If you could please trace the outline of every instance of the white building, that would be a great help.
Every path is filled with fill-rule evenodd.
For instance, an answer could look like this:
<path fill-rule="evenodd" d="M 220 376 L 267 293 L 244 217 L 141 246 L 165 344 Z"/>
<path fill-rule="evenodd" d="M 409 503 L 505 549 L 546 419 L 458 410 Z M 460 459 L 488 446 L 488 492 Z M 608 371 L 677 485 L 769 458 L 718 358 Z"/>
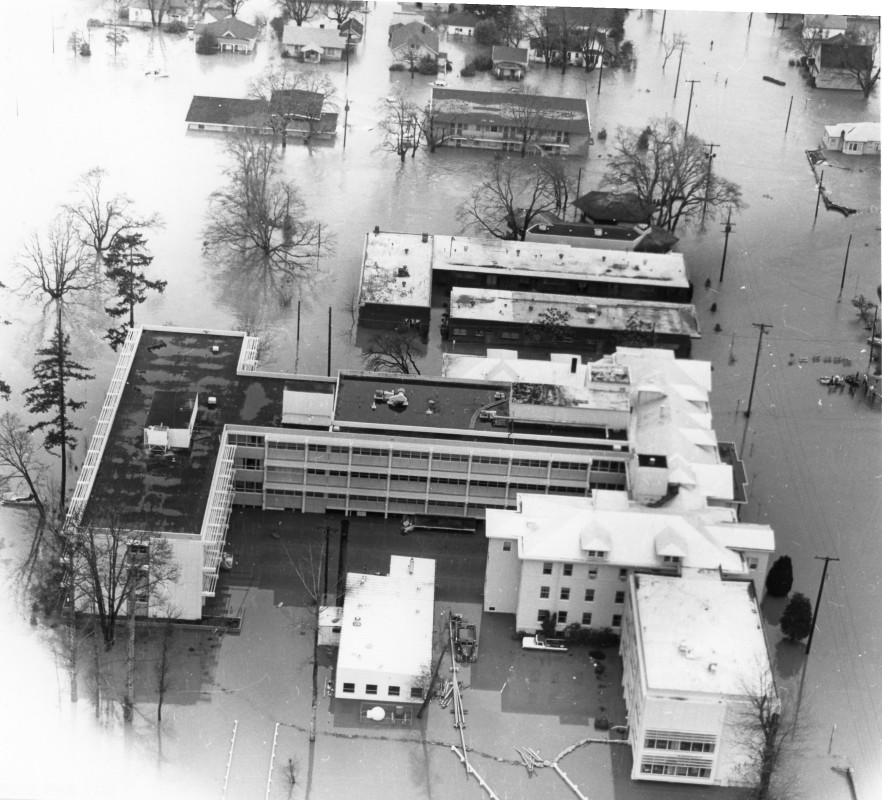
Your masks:
<path fill-rule="evenodd" d="M 633 757 L 632 779 L 699 784 L 736 785 L 743 782 L 750 767 L 745 738 L 745 720 L 750 717 L 749 697 L 759 691 L 778 704 L 761 617 L 752 585 L 748 582 L 722 580 L 719 575 L 685 578 L 641 574 L 630 576 L 629 600 L 625 606 L 620 649 L 624 666 L 623 687 L 628 713 L 628 728 Z"/>
<path fill-rule="evenodd" d="M 629 500 L 624 493 L 599 490 L 590 498 L 555 498 L 539 495 L 520 494 L 518 510 L 487 510 L 486 522 L 488 549 L 484 594 L 484 611 L 515 614 L 516 629 L 529 632 L 540 630 L 543 620 L 555 614 L 558 630 L 574 623 L 586 628 L 620 630 L 626 602 L 629 576 L 636 573 L 660 574 L 686 578 L 712 575 L 752 582 L 761 591 L 775 546 L 774 533 L 768 525 L 739 524 L 732 509 L 716 506 L 685 512 L 644 506 Z"/>
<path fill-rule="evenodd" d="M 431 667 L 434 613 L 435 563 L 432 559 L 391 556 L 390 573 L 386 576 L 348 573 L 336 673 L 335 693 L 337 698 L 394 703 L 421 703 Z"/>
<path fill-rule="evenodd" d="M 880 155 L 880 122 L 862 122 L 860 123 L 841 123 L 824 127 L 823 147 L 826 149 L 840 151 L 847 155 Z"/>

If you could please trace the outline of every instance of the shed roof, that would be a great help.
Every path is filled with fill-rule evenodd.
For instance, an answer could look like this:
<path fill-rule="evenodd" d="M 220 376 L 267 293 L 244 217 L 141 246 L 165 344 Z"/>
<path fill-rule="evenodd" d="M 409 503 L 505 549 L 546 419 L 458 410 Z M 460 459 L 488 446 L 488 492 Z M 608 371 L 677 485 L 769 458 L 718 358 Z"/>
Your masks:
<path fill-rule="evenodd" d="M 393 27 L 390 31 L 389 46 L 393 51 L 404 45 L 424 45 L 436 54 L 439 52 L 440 47 L 437 33 L 427 25 L 416 21 Z"/>
<path fill-rule="evenodd" d="M 289 22 L 284 28 L 282 40 L 283 45 L 302 45 L 307 46 L 311 45 L 320 48 L 328 48 L 343 49 L 346 44 L 346 39 L 338 29 L 306 26 L 298 26 L 293 22 Z"/>

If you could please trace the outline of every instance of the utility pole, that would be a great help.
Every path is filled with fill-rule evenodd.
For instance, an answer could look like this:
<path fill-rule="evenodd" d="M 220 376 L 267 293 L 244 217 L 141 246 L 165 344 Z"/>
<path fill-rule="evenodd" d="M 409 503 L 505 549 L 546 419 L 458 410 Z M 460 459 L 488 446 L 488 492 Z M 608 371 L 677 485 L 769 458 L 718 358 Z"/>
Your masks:
<path fill-rule="evenodd" d="M 806 655 L 808 655 L 811 647 L 820 606 L 821 599 L 829 562 L 832 561 L 840 561 L 840 559 L 827 556 L 821 557 L 815 555 L 815 560 L 824 560 L 824 564 L 815 607 L 811 624 L 811 628 L 808 641 L 806 647 Z"/>
<path fill-rule="evenodd" d="M 821 177 L 818 186 L 818 193 L 816 203 L 816 207 L 814 217 L 813 228 L 817 220 L 818 213 L 823 187 L 823 182 L 824 172 L 822 169 Z"/>
<path fill-rule="evenodd" d="M 603 68 L 604 59 L 603 58 L 603 53 L 601 53 L 600 58 L 600 65 L 597 94 L 600 95 L 601 88 L 602 84 Z"/>
<path fill-rule="evenodd" d="M 328 314 L 328 334 L 327 357 L 327 376 L 331 377 L 331 357 L 332 335 L 332 307 L 329 305 Z"/>
<path fill-rule="evenodd" d="M 748 31 L 750 30 L 752 22 L 752 18 L 753 14 L 752 11 L 749 15 L 748 24 Z"/>
<path fill-rule="evenodd" d="M 790 119 L 794 97 L 792 94 L 791 98 L 788 111 L 787 119 L 785 127 L 785 135 L 788 131 L 789 127 L 789 121 Z"/>
<path fill-rule="evenodd" d="M 731 223 L 731 209 L 729 209 L 727 220 L 724 226 L 725 239 L 724 244 L 724 249 L 722 259 L 721 270 L 719 278 L 719 282 L 722 283 L 725 269 L 729 235 L 734 227 Z"/>
<path fill-rule="evenodd" d="M 665 8 L 663 15 L 663 19 L 660 34 L 660 38 L 662 38 L 664 33 L 665 24 L 666 18 L 666 10 Z"/>
<path fill-rule="evenodd" d="M 580 195 L 581 180 L 582 174 L 582 167 L 579 168 L 577 183 L 576 199 L 578 199 Z M 574 221 L 578 215 L 578 208 L 574 206 Z"/>
<path fill-rule="evenodd" d="M 837 301 L 838 303 L 841 302 L 842 292 L 844 285 L 845 278 L 851 241 L 852 241 L 852 236 L 850 233 L 849 237 L 846 251 L 841 281 L 839 293 Z"/>
<path fill-rule="evenodd" d="M 877 303 L 875 310 L 871 333 L 869 349 L 869 354 L 867 372 L 869 374 L 871 370 L 873 357 L 874 343 L 876 332 L 876 324 L 878 317 L 879 307 Z"/>
<path fill-rule="evenodd" d="M 751 386 L 747 410 L 745 412 L 745 417 L 750 417 L 754 390 L 759 359 L 762 339 L 766 329 L 772 329 L 773 325 L 762 323 L 752 323 L 755 328 L 756 326 L 760 330 Z"/>
<path fill-rule="evenodd" d="M 346 146 L 347 133 L 348 125 L 348 115 L 350 108 L 350 104 L 347 96 L 346 99 L 344 109 L 344 127 L 343 146 L 344 150 Z"/>
<path fill-rule="evenodd" d="M 299 355 L 300 339 L 301 317 L 301 300 L 298 298 L 297 311 L 296 343 L 295 358 L 295 373 L 299 372 Z"/>
<path fill-rule="evenodd" d="M 346 71 L 345 73 L 348 78 L 349 72 L 350 55 L 351 39 L 351 30 L 347 31 L 346 42 Z"/>
<path fill-rule="evenodd" d="M 709 192 L 709 188 L 712 164 L 712 159 L 717 156 L 713 153 L 713 149 L 722 145 L 715 143 L 707 143 L 704 145 L 710 148 L 708 155 L 707 153 L 708 164 L 706 180 L 706 187 L 702 213 L 702 222 L 704 222 L 707 205 L 707 196 Z M 729 213 L 729 221 L 731 216 L 731 209 Z"/>
<path fill-rule="evenodd" d="M 674 99 L 676 99 L 677 95 L 682 62 L 685 43 L 681 41 L 680 50 L 680 54 L 678 62 L 678 67 L 677 76 L 675 82 L 675 86 Z"/>
<path fill-rule="evenodd" d="M 689 104 L 687 110 L 687 117 L 684 132 L 684 147 L 687 141 L 688 130 L 691 112 L 691 107 L 694 88 L 694 84 L 701 81 L 694 79 L 691 79 L 684 81 L 690 83 L 690 89 Z"/>

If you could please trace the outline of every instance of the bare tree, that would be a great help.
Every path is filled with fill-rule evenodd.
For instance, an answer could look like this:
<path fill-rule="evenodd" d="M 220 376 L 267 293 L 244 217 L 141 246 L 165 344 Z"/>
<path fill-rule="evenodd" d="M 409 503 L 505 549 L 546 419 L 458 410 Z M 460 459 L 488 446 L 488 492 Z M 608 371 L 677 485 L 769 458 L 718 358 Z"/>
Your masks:
<path fill-rule="evenodd" d="M 419 336 L 414 330 L 408 329 L 403 332 L 391 332 L 380 334 L 374 337 L 363 356 L 364 363 L 368 370 L 378 372 L 392 372 L 404 374 L 421 374 L 415 359 L 423 356 L 425 352 L 420 341 Z"/>
<path fill-rule="evenodd" d="M 457 109 L 465 105 L 458 101 L 446 102 L 442 108 L 433 104 L 430 100 L 423 108 L 420 114 L 418 124 L 424 141 L 430 153 L 434 153 L 437 147 L 442 145 L 445 141 L 455 135 L 457 120 Z"/>
<path fill-rule="evenodd" d="M 421 125 L 421 110 L 410 98 L 408 93 L 397 85 L 391 95 L 380 104 L 379 111 L 381 115 L 379 127 L 383 135 L 380 146 L 384 150 L 396 154 L 403 164 L 408 153 L 413 157 L 419 147 L 423 133 Z"/>
<path fill-rule="evenodd" d="M 336 87 L 326 73 L 294 65 L 290 66 L 284 63 L 279 66 L 269 66 L 249 86 L 248 97 L 264 100 L 268 106 L 267 124 L 276 136 L 281 136 L 281 145 L 285 150 L 289 130 L 298 129 L 304 131 L 304 141 L 308 144 L 314 135 L 322 130 L 323 113 L 337 111 Z"/>
<path fill-rule="evenodd" d="M 162 712 L 165 696 L 171 687 L 172 651 L 174 640 L 174 625 L 172 620 L 177 616 L 173 611 L 169 610 L 165 622 L 162 627 L 159 656 L 155 666 L 156 687 L 157 695 L 157 721 L 162 722 Z"/>
<path fill-rule="evenodd" d="M 520 92 L 511 95 L 509 102 L 500 105 L 500 107 L 521 146 L 520 151 L 522 159 L 526 154 L 527 150 L 530 145 L 538 146 L 554 124 L 546 114 L 543 101 L 544 97 L 542 90 L 536 87 L 524 87 Z"/>
<path fill-rule="evenodd" d="M 308 0 L 277 0 L 278 5 L 284 16 L 289 19 L 294 21 L 299 27 L 313 18 L 319 12 L 320 8 L 319 3 Z"/>
<path fill-rule="evenodd" d="M 684 143 L 684 130 L 677 121 L 655 119 L 643 130 L 635 128 L 618 128 L 613 151 L 602 183 L 617 190 L 634 193 L 645 203 L 655 206 L 653 223 L 672 232 L 677 226 L 705 213 L 712 218 L 718 210 L 737 210 L 744 207 L 741 186 L 709 170 L 705 143 L 698 137 L 690 134 Z"/>
<path fill-rule="evenodd" d="M 272 353 L 276 343 L 276 335 L 259 307 L 252 307 L 235 314 L 236 330 L 244 331 L 250 336 L 256 337 L 258 341 L 256 356 L 258 364 L 262 366 L 273 363 Z"/>
<path fill-rule="evenodd" d="M 77 185 L 77 196 L 74 202 L 63 205 L 65 211 L 82 229 L 82 243 L 91 248 L 99 259 L 103 258 L 103 254 L 119 236 L 133 234 L 151 228 L 162 226 L 161 218 L 156 214 L 142 217 L 134 213 L 133 201 L 123 194 L 119 194 L 109 197 L 104 184 L 107 173 L 103 168 L 93 167 L 81 176 Z"/>
<path fill-rule="evenodd" d="M 662 44 L 664 52 L 664 56 L 662 70 L 664 70 L 667 62 L 672 55 L 679 49 L 684 49 L 688 41 L 686 36 L 682 32 L 676 31 L 671 35 L 666 37 L 662 40 Z"/>
<path fill-rule="evenodd" d="M 515 238 L 523 241 L 527 230 L 540 212 L 553 212 L 558 202 L 559 191 L 555 187 L 555 181 L 541 163 L 516 160 L 498 156 L 485 167 L 484 174 L 456 215 L 464 228 L 486 233 L 500 239 Z"/>
<path fill-rule="evenodd" d="M 330 247 L 329 236 L 322 242 L 321 223 L 306 216 L 306 207 L 296 186 L 286 179 L 274 143 L 266 138 L 246 134 L 229 137 L 226 148 L 232 164 L 224 171 L 229 181 L 226 186 L 212 193 L 209 204 L 208 223 L 204 233 L 206 249 L 218 255 L 233 255 L 246 263 L 263 262 L 274 271 L 293 278 L 303 275 L 315 267 L 318 254 L 323 243 L 326 250 Z"/>
<path fill-rule="evenodd" d="M 78 293 L 91 291 L 100 287 L 103 277 L 92 259 L 87 256 L 72 217 L 66 214 L 54 222 L 44 236 L 34 232 L 25 244 L 17 262 L 18 269 L 23 279 L 18 291 L 27 297 L 36 296 L 44 298 L 47 305 L 54 304 L 59 326 L 64 306 Z"/>
<path fill-rule="evenodd" d="M 161 27 L 165 15 L 168 11 L 170 6 L 171 0 L 147 0 L 147 5 L 151 15 L 151 23 L 154 28 Z"/>
<path fill-rule="evenodd" d="M 338 27 L 348 20 L 359 8 L 363 6 L 363 3 L 350 0 L 331 0 L 324 5 L 324 10 L 329 19 L 337 22 Z"/>
<path fill-rule="evenodd" d="M 33 438 L 26 425 L 16 413 L 7 411 L 0 416 L 0 488 L 4 488 L 14 481 L 23 481 L 27 486 L 41 519 L 47 515 L 41 496 L 45 467 L 38 460 Z"/>
<path fill-rule="evenodd" d="M 879 19 L 877 16 L 874 28 L 856 27 L 845 34 L 841 47 L 841 64 L 854 77 L 862 92 L 865 99 L 869 97 L 880 77 L 879 56 L 879 44 L 880 38 Z"/>
<path fill-rule="evenodd" d="M 116 59 L 118 49 L 128 42 L 128 35 L 124 29 L 120 27 L 116 16 L 115 15 L 106 35 L 107 42 L 113 45 L 114 59 Z"/>
<path fill-rule="evenodd" d="M 225 8 L 229 11 L 230 15 L 235 18 L 240 10 L 244 4 L 246 0 L 223 0 Z"/>
<path fill-rule="evenodd" d="M 548 7 L 536 6 L 525 8 L 524 24 L 526 34 L 529 38 L 544 60 L 546 69 L 550 67 L 552 59 L 557 48 L 558 36 L 556 25 L 550 16 Z"/>
<path fill-rule="evenodd" d="M 806 58 L 813 57 L 816 45 L 824 39 L 824 29 L 820 27 L 805 24 L 805 16 L 789 29 L 788 44 L 790 48 L 799 53 Z"/>

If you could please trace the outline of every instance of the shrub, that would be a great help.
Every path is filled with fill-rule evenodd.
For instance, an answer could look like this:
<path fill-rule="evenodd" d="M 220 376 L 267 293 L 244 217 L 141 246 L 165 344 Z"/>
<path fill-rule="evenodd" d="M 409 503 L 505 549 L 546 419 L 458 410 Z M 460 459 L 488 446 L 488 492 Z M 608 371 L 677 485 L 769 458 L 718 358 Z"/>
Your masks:
<path fill-rule="evenodd" d="M 791 560 L 789 556 L 783 555 L 776 560 L 770 569 L 766 579 L 766 588 L 768 593 L 774 597 L 785 597 L 791 590 L 793 583 L 793 572 Z"/>
<path fill-rule="evenodd" d="M 80 55 L 86 57 L 91 56 L 91 49 L 89 44 L 84 42 L 80 47 L 79 51 Z"/>
<path fill-rule="evenodd" d="M 472 62 L 468 62 L 460 71 L 460 76 L 465 77 L 474 77 L 476 74 L 476 70 Z"/>
<path fill-rule="evenodd" d="M 557 614 L 553 613 L 549 616 L 542 620 L 541 628 L 544 635 L 548 638 L 554 638 L 556 634 Z"/>
<path fill-rule="evenodd" d="M 391 64 L 389 68 L 390 71 L 404 71 L 405 67 L 404 63 L 398 62 L 394 62 L 396 63 Z"/>
<path fill-rule="evenodd" d="M 482 55 L 477 55 L 471 63 L 477 71 L 487 71 L 491 70 L 493 65 L 491 56 L 487 53 Z"/>
<path fill-rule="evenodd" d="M 278 40 L 281 41 L 283 37 L 283 33 L 285 25 L 285 21 L 282 16 L 277 16 L 270 20 L 269 26 L 274 32 Z"/>
<path fill-rule="evenodd" d="M 599 648 L 604 647 L 611 647 L 618 646 L 621 637 L 610 628 L 597 629 L 593 628 L 584 628 L 578 623 L 572 623 L 566 627 L 563 634 L 568 643 L 575 645 L 587 645 Z"/>
<path fill-rule="evenodd" d="M 170 34 L 177 35 L 181 35 L 187 33 L 187 27 L 185 23 L 180 20 L 174 20 L 165 26 L 165 31 Z"/>
<path fill-rule="evenodd" d="M 420 74 L 427 75 L 433 75 L 437 73 L 438 67 L 436 58 L 428 54 L 421 58 L 417 65 L 417 69 Z"/>
<path fill-rule="evenodd" d="M 101 19 L 91 18 L 87 20 L 87 28 L 97 28 L 104 27 L 104 23 Z"/>
<path fill-rule="evenodd" d="M 491 46 L 497 43 L 499 36 L 498 29 L 494 20 L 481 20 L 475 27 L 475 39 L 479 45 Z"/>
<path fill-rule="evenodd" d="M 607 132 L 605 128 L 604 128 L 599 131 L 599 132 L 597 136 L 598 140 L 603 141 L 607 140 Z"/>
<path fill-rule="evenodd" d="M 215 37 L 206 31 L 197 40 L 195 48 L 197 54 L 215 54 L 219 48 L 219 44 L 216 37 Z"/>
<path fill-rule="evenodd" d="M 611 726 L 609 719 L 605 716 L 595 719 L 594 726 L 595 729 L 605 731 L 609 730 Z"/>
<path fill-rule="evenodd" d="M 797 642 L 807 637 L 811 633 L 812 611 L 811 602 L 806 596 L 800 593 L 795 593 L 787 604 L 780 621 L 781 631 L 790 641 Z"/>

